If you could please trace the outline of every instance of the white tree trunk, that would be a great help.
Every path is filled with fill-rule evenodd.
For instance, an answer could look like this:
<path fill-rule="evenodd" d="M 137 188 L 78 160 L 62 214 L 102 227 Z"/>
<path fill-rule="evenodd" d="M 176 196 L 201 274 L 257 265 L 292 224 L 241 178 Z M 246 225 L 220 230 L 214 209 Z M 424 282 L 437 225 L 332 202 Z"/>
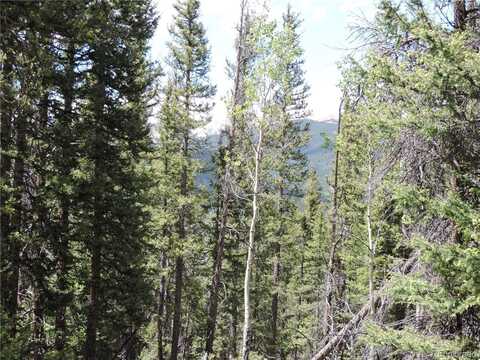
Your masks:
<path fill-rule="evenodd" d="M 251 325 L 250 316 L 250 285 L 254 253 L 254 243 L 255 233 L 258 211 L 258 200 L 259 178 L 263 130 L 260 127 L 258 142 L 255 151 L 255 169 L 253 179 L 252 217 L 250 223 L 248 247 L 247 263 L 246 264 L 244 284 L 244 319 L 242 345 L 242 359 L 247 360 L 249 355 L 250 347 L 249 341 L 250 337 L 250 329 Z"/>
<path fill-rule="evenodd" d="M 375 241 L 372 235 L 371 203 L 372 201 L 372 159 L 369 159 L 368 166 L 367 194 L 367 210 L 366 214 L 367 230 L 369 253 L 369 264 L 368 268 L 369 286 L 369 314 L 371 319 L 373 320 L 375 315 L 375 297 L 374 290 L 375 252 Z M 373 360 L 375 357 L 375 351 L 374 347 L 370 347 L 369 352 L 368 359 Z"/>

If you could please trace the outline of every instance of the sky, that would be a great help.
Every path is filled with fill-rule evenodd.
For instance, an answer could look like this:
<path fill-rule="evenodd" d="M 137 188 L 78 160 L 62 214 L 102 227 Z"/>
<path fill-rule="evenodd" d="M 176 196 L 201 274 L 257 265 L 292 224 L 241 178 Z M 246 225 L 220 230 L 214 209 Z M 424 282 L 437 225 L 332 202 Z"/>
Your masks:
<path fill-rule="evenodd" d="M 294 11 L 299 12 L 304 21 L 301 29 L 302 33 L 302 43 L 304 51 L 306 78 L 308 83 L 311 87 L 311 94 L 309 102 L 312 120 L 323 121 L 337 118 L 340 95 L 337 85 L 340 79 L 340 72 L 337 65 L 348 53 L 353 46 L 351 34 L 351 25 L 356 24 L 362 17 L 373 18 L 376 0 L 267 0 L 271 17 L 280 21 L 281 15 L 285 10 L 290 2 Z M 234 40 L 236 35 L 235 27 L 238 22 L 240 7 L 240 0 L 201 0 L 201 20 L 205 26 L 211 50 L 211 71 L 210 78 L 217 87 L 216 104 L 212 112 L 212 121 L 208 129 L 215 131 L 224 125 L 227 118 L 223 99 L 231 87 L 231 83 L 227 78 L 225 71 L 226 59 L 234 59 Z M 160 17 L 159 24 L 151 44 L 151 58 L 163 62 L 167 54 L 166 43 L 169 39 L 167 28 L 172 22 L 174 11 L 173 6 L 174 0 L 154 0 Z M 260 0 L 249 0 L 257 4 Z"/>

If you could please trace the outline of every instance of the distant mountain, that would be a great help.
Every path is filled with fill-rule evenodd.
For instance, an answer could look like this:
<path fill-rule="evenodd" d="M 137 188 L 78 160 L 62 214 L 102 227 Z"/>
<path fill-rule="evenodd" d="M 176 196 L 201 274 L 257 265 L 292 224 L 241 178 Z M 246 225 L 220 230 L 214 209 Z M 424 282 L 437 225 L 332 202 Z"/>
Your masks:
<path fill-rule="evenodd" d="M 331 173 L 332 167 L 334 160 L 334 146 L 337 129 L 338 124 L 336 120 L 330 120 L 326 121 L 310 121 L 310 130 L 311 138 L 305 150 L 305 153 L 310 163 L 310 166 L 316 171 L 321 183 L 323 193 L 327 193 L 329 190 L 327 183 L 327 178 Z"/>
<path fill-rule="evenodd" d="M 311 167 L 317 172 L 322 188 L 324 194 L 328 193 L 329 189 L 327 183 L 327 177 L 330 175 L 334 158 L 334 145 L 337 128 L 337 120 L 318 121 L 307 120 L 310 124 L 310 130 L 311 138 L 304 150 Z M 204 163 L 208 164 L 219 145 L 219 133 L 214 133 L 206 136 L 205 140 L 207 145 L 199 156 Z M 199 183 L 203 185 L 209 186 L 213 176 L 211 168 L 207 167 L 198 178 Z"/>

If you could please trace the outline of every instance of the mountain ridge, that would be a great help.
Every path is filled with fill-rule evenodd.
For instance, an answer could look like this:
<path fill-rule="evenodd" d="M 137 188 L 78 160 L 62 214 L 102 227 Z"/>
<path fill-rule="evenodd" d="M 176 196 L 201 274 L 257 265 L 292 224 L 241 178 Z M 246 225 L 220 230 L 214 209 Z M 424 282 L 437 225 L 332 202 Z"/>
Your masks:
<path fill-rule="evenodd" d="M 303 151 L 307 158 L 311 169 L 315 170 L 319 179 L 322 193 L 326 195 L 329 191 L 327 179 L 331 172 L 334 159 L 334 144 L 337 131 L 338 121 L 333 119 L 319 121 L 317 120 L 308 119 L 301 122 L 309 125 L 310 138 Z M 206 163 L 213 156 L 219 145 L 220 132 L 216 131 L 203 136 L 207 145 L 204 151 L 199 155 L 199 159 Z M 200 184 L 210 186 L 213 176 L 213 169 L 206 168 L 197 178 Z"/>

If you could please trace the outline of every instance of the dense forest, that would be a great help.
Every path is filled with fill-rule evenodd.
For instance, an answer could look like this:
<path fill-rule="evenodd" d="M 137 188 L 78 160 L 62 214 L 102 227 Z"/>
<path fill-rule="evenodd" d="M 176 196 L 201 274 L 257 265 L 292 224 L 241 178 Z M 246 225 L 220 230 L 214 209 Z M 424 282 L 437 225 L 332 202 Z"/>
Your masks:
<path fill-rule="evenodd" d="M 341 101 L 331 170 L 325 186 L 304 152 L 311 135 L 308 122 L 311 100 L 302 41 L 302 15 L 288 5 L 281 18 L 273 18 L 269 9 L 240 0 L 235 38 L 230 40 L 235 54 L 226 67 L 231 91 L 223 95 L 229 115 L 212 156 L 202 157 L 207 145 L 201 131 L 210 120 L 217 86 L 210 81 L 211 51 L 198 0 L 176 0 L 173 19 L 159 18 L 152 0 L 1 1 L 1 95 L 1 269 L 0 360 L 188 359 L 403 359 L 480 359 L 480 7 L 476 0 L 379 0 L 374 18 L 353 29 L 359 46 L 342 62 Z M 159 21 L 172 23 L 163 37 L 168 44 L 162 62 L 151 61 L 150 42 Z M 208 183 L 198 181 L 209 170 Z"/>

